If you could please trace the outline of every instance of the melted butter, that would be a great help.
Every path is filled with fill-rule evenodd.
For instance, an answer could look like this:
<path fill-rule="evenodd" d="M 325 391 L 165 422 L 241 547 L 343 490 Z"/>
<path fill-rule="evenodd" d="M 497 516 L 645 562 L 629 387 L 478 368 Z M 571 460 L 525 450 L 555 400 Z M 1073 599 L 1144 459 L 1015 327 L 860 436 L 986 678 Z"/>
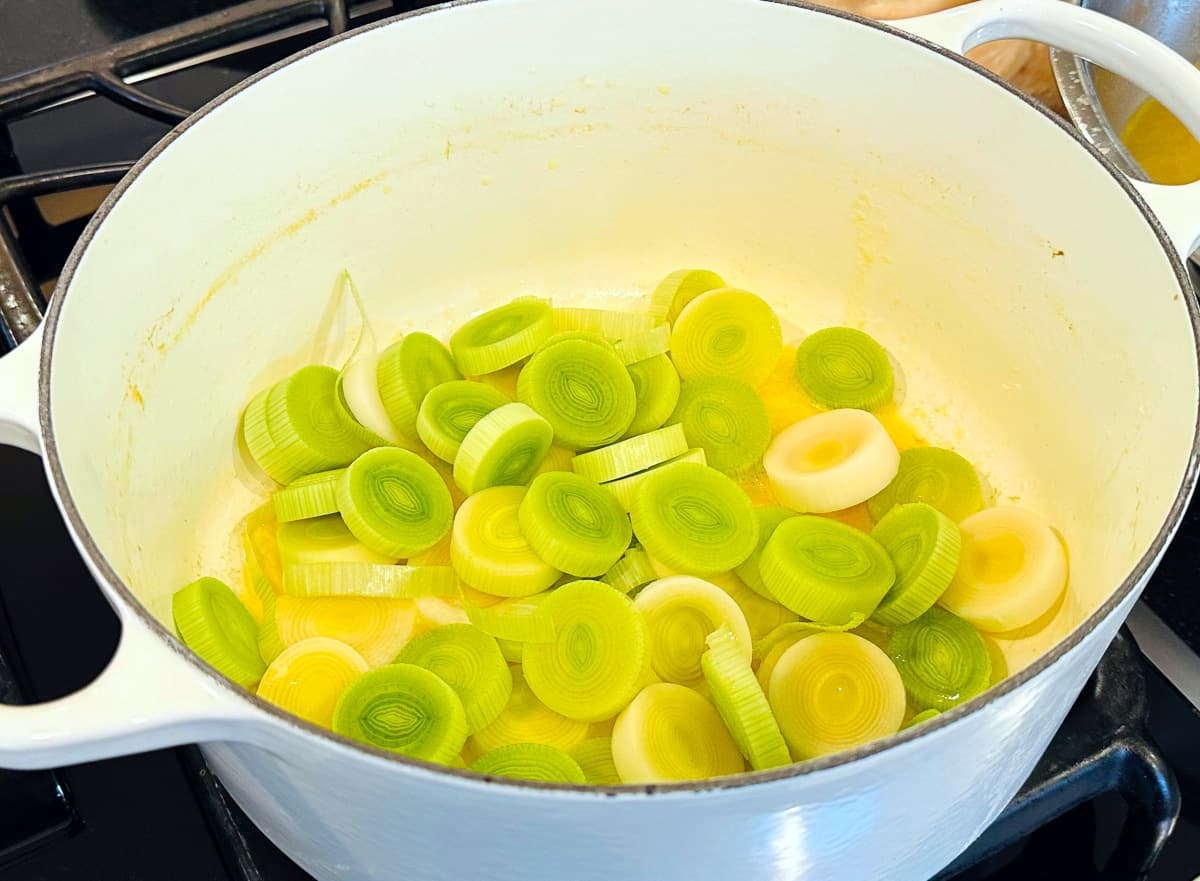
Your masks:
<path fill-rule="evenodd" d="M 1144 102 L 1132 115 L 1120 136 L 1132 155 L 1155 183 L 1177 185 L 1200 180 L 1200 144 L 1174 115 L 1152 97 Z"/>

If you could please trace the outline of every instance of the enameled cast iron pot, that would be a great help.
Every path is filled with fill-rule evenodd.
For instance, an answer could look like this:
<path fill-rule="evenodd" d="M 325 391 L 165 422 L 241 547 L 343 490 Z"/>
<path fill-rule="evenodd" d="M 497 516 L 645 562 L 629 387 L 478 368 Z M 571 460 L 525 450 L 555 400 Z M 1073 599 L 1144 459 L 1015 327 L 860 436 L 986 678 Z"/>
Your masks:
<path fill-rule="evenodd" d="M 0 710 L 0 766 L 51 766 L 199 740 L 210 764 L 247 814 L 302 867 L 321 879 L 923 879 L 950 861 L 997 815 L 1028 774 L 1146 582 L 1178 524 L 1196 481 L 1197 307 L 1180 258 L 1200 235 L 1200 189 L 1133 184 L 1063 124 L 956 53 L 984 41 L 1011 36 L 1047 40 L 1136 80 L 1200 131 L 1200 72 L 1136 30 L 1051 0 L 986 0 L 930 17 L 884 25 L 799 4 L 755 0 L 489 0 L 416 13 L 306 52 L 220 97 L 158 144 L 107 200 L 73 253 L 42 331 L 0 363 L 0 439 L 42 453 L 55 496 L 82 555 L 123 622 L 123 639 L 111 664 L 91 686 L 52 704 Z M 1041 632 L 999 639 L 1013 675 L 989 692 L 921 727 L 852 752 L 769 772 L 690 785 L 588 789 L 488 780 L 367 749 L 285 715 L 221 679 L 176 640 L 169 624 L 169 594 L 200 573 L 232 573 L 227 526 L 256 503 L 233 463 L 237 414 L 254 389 L 314 357 L 311 340 L 339 270 L 350 267 L 380 333 L 453 324 L 480 307 L 524 291 L 595 301 L 604 292 L 642 292 L 667 270 L 704 265 L 769 298 L 798 331 L 836 323 L 858 324 L 884 341 L 906 368 L 907 413 L 920 431 L 980 462 L 999 496 L 1046 513 L 1070 543 L 1069 595 Z"/>

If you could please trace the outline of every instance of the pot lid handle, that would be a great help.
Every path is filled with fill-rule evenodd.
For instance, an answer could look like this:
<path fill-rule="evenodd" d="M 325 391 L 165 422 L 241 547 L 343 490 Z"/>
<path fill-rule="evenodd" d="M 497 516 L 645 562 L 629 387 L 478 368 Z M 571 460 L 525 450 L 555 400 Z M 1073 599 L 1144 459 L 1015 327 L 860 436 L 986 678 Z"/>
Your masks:
<path fill-rule="evenodd" d="M 981 0 L 924 16 L 886 22 L 893 27 L 960 54 L 982 44 L 1003 39 L 1026 39 L 1044 43 L 1083 57 L 1138 85 L 1168 108 L 1196 137 L 1200 139 L 1200 70 L 1178 53 L 1137 28 L 1087 8 L 1054 0 Z M 1186 259 L 1200 244 L 1200 183 L 1180 186 L 1165 186 L 1131 181 L 1159 220 L 1181 258 Z"/>

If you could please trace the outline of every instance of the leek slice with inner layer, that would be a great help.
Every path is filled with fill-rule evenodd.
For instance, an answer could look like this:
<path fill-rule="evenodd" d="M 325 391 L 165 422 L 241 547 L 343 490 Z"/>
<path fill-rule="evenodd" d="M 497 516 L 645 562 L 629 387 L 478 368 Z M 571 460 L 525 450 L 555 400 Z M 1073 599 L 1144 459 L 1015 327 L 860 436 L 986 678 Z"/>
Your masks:
<path fill-rule="evenodd" d="M 453 463 L 463 440 L 481 418 L 511 401 L 506 395 L 490 386 L 477 382 L 458 380 L 442 383 L 429 390 L 421 402 L 416 421 L 416 431 L 422 441 L 434 455 L 448 463 Z"/>
<path fill-rule="evenodd" d="M 632 379 L 616 355 L 590 343 L 578 340 L 567 340 L 548 347 L 535 354 L 521 372 L 518 381 L 518 398 L 547 420 L 553 428 L 554 436 L 559 444 L 575 450 L 591 449 L 614 442 L 625 434 L 635 415 L 636 399 Z"/>
<path fill-rule="evenodd" d="M 559 571 L 544 561 L 534 550 L 520 526 L 519 511 L 527 491 L 524 487 L 496 486 L 479 492 L 467 499 L 456 514 L 452 531 L 451 558 L 455 571 L 465 583 L 484 593 L 507 597 L 531 596 L 551 586 L 559 577 Z"/>
<path fill-rule="evenodd" d="M 431 671 L 453 688 L 462 703 L 469 733 L 473 734 L 492 723 L 508 703 L 512 692 L 512 675 L 495 639 L 470 624 L 450 624 L 430 631 L 416 638 L 406 646 L 397 658 L 397 662 L 414 664 Z"/>
<path fill-rule="evenodd" d="M 704 677 L 711 691 L 713 702 L 743 755 L 756 771 L 782 766 L 791 763 L 789 751 L 764 694 L 737 637 L 726 624 L 707 636 L 707 650 L 701 660 Z"/>
<path fill-rule="evenodd" d="M 350 685 L 369 670 L 368 665 L 358 652 L 344 643 L 324 637 L 314 637 L 286 648 L 271 662 L 258 685 L 258 696 L 308 721 L 326 728 L 331 726 L 336 702 Z"/>
<path fill-rule="evenodd" d="M 741 773 L 745 766 L 743 757 L 720 716 L 711 703 L 692 689 L 672 683 L 659 683 L 644 687 L 616 719 L 611 740 L 613 761 L 623 783 L 664 783 L 703 779 Z"/>
<path fill-rule="evenodd" d="M 438 472 L 417 454 L 398 448 L 377 448 L 364 453 L 347 468 L 337 488 L 338 505 L 347 527 L 365 545 L 377 553 L 398 558 L 405 558 L 420 553 L 436 544 L 449 531 L 454 513 L 450 493 Z"/>
<path fill-rule="evenodd" d="M 530 355 L 550 336 L 554 329 L 553 311 L 548 301 L 526 297 L 488 311 L 469 320 L 450 337 L 450 349 L 461 373 L 470 376 L 493 373 L 514 364 Z"/>
<path fill-rule="evenodd" d="M 627 373 L 634 387 L 635 399 L 635 411 L 633 419 L 625 432 L 625 437 L 636 436 L 660 427 L 667 421 L 677 404 L 681 386 L 678 373 L 669 357 L 663 354 L 627 366 Z"/>
<path fill-rule="evenodd" d="M 172 600 L 172 612 L 175 628 L 183 642 L 200 657 L 228 678 L 246 688 L 254 687 L 266 669 L 258 648 L 258 626 L 243 604 L 226 584 L 214 578 L 204 577 L 193 582 L 175 593 Z"/>
<path fill-rule="evenodd" d="M 705 450 L 708 465 L 729 475 L 738 475 L 759 464 L 771 440 L 770 419 L 762 399 L 749 384 L 732 377 L 719 375 L 697 377 L 683 381 L 676 408 L 667 421 L 681 425 L 687 440 Z"/>
<path fill-rule="evenodd" d="M 593 481 L 574 473 L 553 472 L 540 475 L 534 479 L 519 506 L 518 519 L 520 530 L 538 557 L 562 572 L 581 577 L 602 576 L 617 562 L 629 546 L 632 535 L 629 519 L 613 497 Z"/>
<path fill-rule="evenodd" d="M 930 609 L 951 583 L 959 563 L 961 541 L 958 526 L 935 508 L 924 503 L 911 503 L 895 507 L 876 525 L 870 535 L 888 551 L 896 570 L 896 581 L 872 615 L 875 620 L 887 626 L 897 626 L 914 620 Z"/>
<path fill-rule="evenodd" d="M 588 782 L 579 764 L 567 753 L 545 744 L 529 743 L 515 743 L 499 747 L 485 754 L 470 765 L 471 770 L 485 775 L 543 782 L 583 784 Z"/>
<path fill-rule="evenodd" d="M 768 304 L 755 294 L 734 288 L 723 288 L 701 294 L 685 306 L 673 323 L 670 341 L 671 358 L 683 380 L 703 376 L 722 375 L 756 386 L 772 372 L 782 352 L 782 335 L 778 317 Z"/>
<path fill-rule="evenodd" d="M 916 708 L 944 711 L 983 692 L 991 682 L 991 664 L 987 647 L 979 633 L 967 622 L 940 608 L 932 608 L 915 620 L 897 627 L 892 633 L 888 646 L 888 653 L 899 671 L 911 704 Z"/>
<path fill-rule="evenodd" d="M 918 502 L 929 504 L 957 523 L 984 508 L 983 485 L 974 467 L 964 458 L 951 450 L 935 447 L 917 447 L 906 450 L 900 454 L 897 471 L 893 479 L 879 492 L 866 502 L 872 519 L 879 521 L 896 505 Z"/>
<path fill-rule="evenodd" d="M 886 352 L 873 338 L 861 331 L 846 327 L 829 327 L 811 334 L 798 346 L 796 358 L 796 375 L 808 395 L 817 403 L 832 410 L 846 408 L 874 411 L 891 402 L 894 391 L 894 379 L 892 367 Z"/>
<path fill-rule="evenodd" d="M 464 493 L 471 495 L 489 487 L 524 485 L 531 480 L 552 444 L 554 433 L 550 423 L 525 404 L 515 402 L 502 405 L 479 419 L 463 438 L 454 460 L 454 481 Z"/>

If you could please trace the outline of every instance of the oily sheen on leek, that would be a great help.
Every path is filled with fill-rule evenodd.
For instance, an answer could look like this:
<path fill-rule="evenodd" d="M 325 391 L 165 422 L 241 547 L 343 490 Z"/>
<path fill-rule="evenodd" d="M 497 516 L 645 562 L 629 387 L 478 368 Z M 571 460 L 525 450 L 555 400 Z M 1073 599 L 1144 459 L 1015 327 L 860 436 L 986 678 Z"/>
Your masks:
<path fill-rule="evenodd" d="M 325 637 L 314 637 L 283 649 L 267 668 L 257 688 L 258 696 L 314 724 L 328 728 L 332 724 L 334 709 L 339 698 L 351 684 L 368 671 L 368 664 L 357 651 L 344 643 Z"/>
<path fill-rule="evenodd" d="M 588 782 L 580 765 L 568 754 L 551 746 L 535 743 L 515 743 L 499 747 L 485 754 L 471 764 L 470 769 L 484 775 L 545 782 L 583 784 Z"/>
<path fill-rule="evenodd" d="M 560 571 L 578 577 L 593 577 L 603 575 L 619 560 L 629 546 L 632 535 L 629 519 L 615 499 L 594 481 L 575 473 L 553 472 L 540 475 L 532 482 L 518 508 L 518 523 L 521 532 L 539 558 Z"/>
<path fill-rule="evenodd" d="M 672 683 L 658 683 L 643 688 L 618 717 L 613 730 L 611 745 L 614 764 L 623 783 L 665 783 L 704 779 L 740 773 L 746 767 L 742 755 L 720 716 L 711 703 L 692 689 Z"/>
<path fill-rule="evenodd" d="M 504 708 L 512 694 L 512 678 L 511 673 L 495 639 L 470 624 L 449 624 L 430 631 L 409 642 L 396 661 L 422 667 L 435 674 L 455 691 L 463 706 L 468 733 L 473 734 L 492 723 Z"/>
<path fill-rule="evenodd" d="M 892 400 L 894 389 L 893 371 L 886 352 L 873 338 L 859 330 L 846 327 L 832 327 L 815 332 L 805 339 L 798 348 L 796 358 L 796 375 L 808 395 L 817 403 L 832 410 L 846 408 L 870 411 L 877 410 Z"/>

